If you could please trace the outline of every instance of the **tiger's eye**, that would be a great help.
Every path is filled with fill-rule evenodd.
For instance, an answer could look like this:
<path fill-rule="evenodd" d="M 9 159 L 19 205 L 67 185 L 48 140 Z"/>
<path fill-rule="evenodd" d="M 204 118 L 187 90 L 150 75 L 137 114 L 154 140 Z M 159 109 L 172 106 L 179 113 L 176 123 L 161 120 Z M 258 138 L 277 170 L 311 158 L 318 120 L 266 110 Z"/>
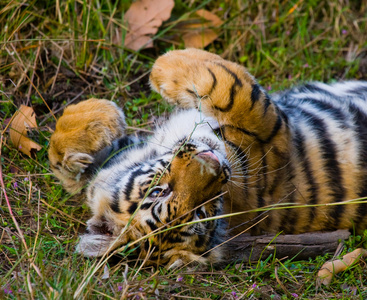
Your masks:
<path fill-rule="evenodd" d="M 157 187 L 152 189 L 148 196 L 152 198 L 155 198 L 164 197 L 168 195 L 170 191 L 170 189 L 168 188 L 165 189 L 161 187 Z"/>
<path fill-rule="evenodd" d="M 199 219 L 203 219 L 206 218 L 206 213 L 201 210 L 202 209 L 198 209 L 197 211 L 196 209 L 196 214 Z"/>

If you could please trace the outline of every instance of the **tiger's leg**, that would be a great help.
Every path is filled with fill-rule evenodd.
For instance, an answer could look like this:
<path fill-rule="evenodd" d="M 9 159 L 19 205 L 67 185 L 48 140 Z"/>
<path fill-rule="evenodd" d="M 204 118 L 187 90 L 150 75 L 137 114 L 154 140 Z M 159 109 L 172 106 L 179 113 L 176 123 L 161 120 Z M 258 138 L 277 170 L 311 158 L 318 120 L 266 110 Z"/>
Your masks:
<path fill-rule="evenodd" d="M 194 107 L 201 108 L 204 114 L 215 117 L 222 126 L 239 130 L 243 134 L 248 135 L 263 143 L 269 143 L 278 135 L 283 135 L 286 130 L 286 121 L 284 117 L 262 88 L 258 85 L 253 76 L 249 74 L 245 68 L 233 62 L 227 61 L 216 55 L 196 49 L 181 50 L 171 51 L 157 59 L 153 67 L 150 78 L 151 86 L 171 103 L 186 108 Z"/>
<path fill-rule="evenodd" d="M 225 202 L 227 212 L 246 210 L 265 206 L 273 203 L 277 203 L 290 188 L 286 178 L 286 167 L 289 162 L 289 142 L 290 136 L 286 117 L 271 100 L 264 90 L 259 86 L 254 78 L 249 74 L 245 68 L 233 62 L 227 61 L 216 55 L 197 49 L 171 51 L 157 59 L 152 69 L 150 80 L 152 88 L 158 92 L 171 103 L 185 108 L 194 107 L 200 109 L 205 115 L 213 117 L 218 121 L 223 137 L 227 142 L 227 151 L 230 157 L 234 151 L 238 157 L 245 158 L 241 160 L 244 189 L 230 192 L 239 195 L 231 198 L 247 199 L 240 204 L 239 201 Z M 268 228 L 273 225 L 276 231 L 278 224 L 272 224 L 266 220 L 263 227 Z M 270 218 L 279 223 L 280 218 Z M 275 215 L 283 212 L 274 212 Z"/>
<path fill-rule="evenodd" d="M 96 170 L 108 156 L 110 151 L 106 147 L 110 146 L 113 141 L 123 136 L 125 127 L 125 120 L 123 112 L 111 101 L 93 98 L 67 107 L 63 114 L 57 122 L 55 131 L 51 137 L 50 142 L 50 147 L 48 153 L 50 162 L 50 166 L 56 177 L 60 179 L 64 187 L 68 192 L 73 193 L 77 192 L 84 188 Z"/>

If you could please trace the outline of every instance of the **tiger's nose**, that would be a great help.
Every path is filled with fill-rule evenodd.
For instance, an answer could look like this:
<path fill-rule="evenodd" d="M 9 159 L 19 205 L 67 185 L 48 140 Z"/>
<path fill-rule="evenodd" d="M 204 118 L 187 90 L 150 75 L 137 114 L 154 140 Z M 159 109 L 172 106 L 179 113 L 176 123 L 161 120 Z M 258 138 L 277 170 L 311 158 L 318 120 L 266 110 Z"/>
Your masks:
<path fill-rule="evenodd" d="M 206 160 L 210 159 L 215 161 L 219 163 L 220 163 L 219 158 L 211 151 L 204 151 L 199 153 L 198 152 L 197 156 L 205 160 Z"/>
<path fill-rule="evenodd" d="M 212 173 L 214 174 L 212 175 L 218 175 L 221 169 L 221 164 L 218 157 L 211 151 L 204 151 L 199 153 L 194 157 L 205 166 L 208 167 L 208 171 Z"/>

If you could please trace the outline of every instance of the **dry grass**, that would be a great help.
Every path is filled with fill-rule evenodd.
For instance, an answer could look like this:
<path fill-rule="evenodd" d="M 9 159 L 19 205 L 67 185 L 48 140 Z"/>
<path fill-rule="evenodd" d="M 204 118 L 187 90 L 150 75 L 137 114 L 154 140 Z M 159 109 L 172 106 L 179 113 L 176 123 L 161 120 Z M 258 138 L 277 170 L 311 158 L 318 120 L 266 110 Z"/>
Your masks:
<path fill-rule="evenodd" d="M 172 17 L 161 29 L 155 40 L 155 48 L 134 52 L 126 49 L 120 44 L 115 44 L 116 36 L 124 32 L 123 13 L 129 7 L 129 3 L 108 0 L 98 1 L 38 1 L 0 0 L 0 65 L 1 177 L 3 182 L 0 198 L 0 298 L 40 299 L 69 299 L 79 290 L 78 298 L 143 299 L 286 299 L 297 295 L 304 298 L 366 298 L 366 270 L 358 264 L 336 278 L 330 288 L 318 288 L 315 284 L 315 272 L 327 257 L 320 257 L 312 261 L 300 261 L 290 258 L 279 261 L 272 258 L 249 265 L 238 264 L 222 270 L 215 269 L 203 271 L 186 269 L 169 272 L 159 268 L 149 268 L 133 263 L 127 264 L 128 258 L 110 263 L 108 280 L 104 266 L 97 270 L 94 260 L 82 259 L 73 253 L 78 236 L 83 231 L 89 212 L 81 198 L 68 196 L 50 172 L 46 155 L 49 137 L 55 124 L 54 115 L 58 116 L 66 105 L 93 96 L 111 99 L 124 107 L 129 124 L 134 128 L 149 127 L 154 116 L 170 109 L 157 95 L 150 94 L 146 79 L 152 63 L 157 56 L 169 49 L 184 47 L 180 38 L 180 23 L 187 22 L 191 12 L 202 6 L 218 14 L 224 22 L 220 29 L 220 37 L 207 49 L 230 59 L 243 63 L 269 91 L 288 87 L 302 81 L 313 80 L 329 81 L 350 78 L 367 79 L 367 2 L 341 0 L 319 1 L 219 1 L 177 1 Z M 10 141 L 7 126 L 20 104 L 31 105 L 36 112 L 39 130 L 32 132 L 33 138 L 44 148 L 31 159 L 14 148 Z M 347 246 L 352 247 L 365 241 L 365 237 L 355 237 Z M 96 271 L 92 277 L 87 275 L 92 271 Z"/>

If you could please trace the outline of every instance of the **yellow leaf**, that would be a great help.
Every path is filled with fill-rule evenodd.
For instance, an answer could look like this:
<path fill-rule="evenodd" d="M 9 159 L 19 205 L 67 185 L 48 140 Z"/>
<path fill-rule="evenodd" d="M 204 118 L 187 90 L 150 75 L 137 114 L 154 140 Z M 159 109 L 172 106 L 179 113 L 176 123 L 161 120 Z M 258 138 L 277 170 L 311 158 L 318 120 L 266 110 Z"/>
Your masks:
<path fill-rule="evenodd" d="M 21 105 L 20 109 L 16 112 L 14 116 L 10 125 L 10 138 L 15 147 L 26 155 L 31 156 L 32 150 L 38 151 L 42 149 L 42 147 L 27 137 L 28 129 L 37 128 L 36 117 L 33 108 L 23 105 Z"/>

